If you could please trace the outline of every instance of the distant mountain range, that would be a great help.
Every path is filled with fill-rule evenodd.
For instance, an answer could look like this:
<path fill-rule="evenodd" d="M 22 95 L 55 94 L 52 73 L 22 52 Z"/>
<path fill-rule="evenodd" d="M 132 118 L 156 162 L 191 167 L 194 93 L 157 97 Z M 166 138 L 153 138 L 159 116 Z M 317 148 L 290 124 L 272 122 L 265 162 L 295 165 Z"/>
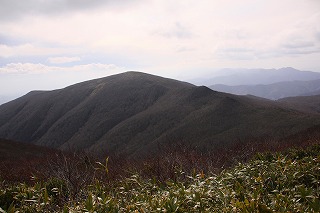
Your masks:
<path fill-rule="evenodd" d="M 222 84 L 230 86 L 247 85 L 270 84 L 281 82 L 296 81 L 308 81 L 313 80 L 320 79 L 320 72 L 302 71 L 289 67 L 286 68 L 276 69 L 223 69 L 218 71 L 219 75 L 214 77 L 207 76 L 206 80 L 198 80 L 194 82 L 198 85 L 204 85 L 209 86 L 217 84 Z"/>
<path fill-rule="evenodd" d="M 177 143 L 186 143 L 192 147 L 204 150 L 208 150 L 221 146 L 227 146 L 235 141 L 242 141 L 253 138 L 270 139 L 284 138 L 300 132 L 320 123 L 320 115 L 306 112 L 286 106 L 282 103 L 248 96 L 238 96 L 214 91 L 204 86 L 197 86 L 184 82 L 137 72 L 127 72 L 120 74 L 76 84 L 59 90 L 47 91 L 33 91 L 22 97 L 0 106 L 0 138 L 3 138 L 56 148 L 64 150 L 87 150 L 101 154 L 125 154 L 131 156 L 140 156 L 157 153 L 160 147 Z"/>
<path fill-rule="evenodd" d="M 320 93 L 320 78 L 319 80 L 305 81 L 289 81 L 276 83 L 265 85 L 260 84 L 256 85 L 246 85 L 230 86 L 221 84 L 217 84 L 209 87 L 212 89 L 222 92 L 230 93 L 240 95 L 245 95 L 249 94 L 269 99 L 275 100 L 286 97 L 298 96 L 319 95 Z"/>

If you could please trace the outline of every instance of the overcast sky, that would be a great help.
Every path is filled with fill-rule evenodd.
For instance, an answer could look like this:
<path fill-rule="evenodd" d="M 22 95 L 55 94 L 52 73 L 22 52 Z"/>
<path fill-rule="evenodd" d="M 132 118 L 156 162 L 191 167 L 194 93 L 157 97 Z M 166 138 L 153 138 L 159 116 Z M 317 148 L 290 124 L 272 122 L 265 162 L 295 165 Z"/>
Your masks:
<path fill-rule="evenodd" d="M 135 70 L 174 78 L 187 79 L 221 68 L 278 68 L 290 66 L 302 70 L 320 71 L 320 0 L 243 0 L 239 1 L 229 0 L 66 0 L 0 0 L 0 90 L 7 93 L 20 94 L 32 89 L 49 89 L 62 87 L 75 82 L 130 70 Z"/>

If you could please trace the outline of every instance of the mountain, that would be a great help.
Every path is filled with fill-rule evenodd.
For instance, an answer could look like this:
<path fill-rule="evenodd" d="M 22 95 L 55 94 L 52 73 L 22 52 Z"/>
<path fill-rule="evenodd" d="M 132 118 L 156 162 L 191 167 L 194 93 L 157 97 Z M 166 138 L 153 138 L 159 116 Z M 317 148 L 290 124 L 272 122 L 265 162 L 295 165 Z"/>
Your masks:
<path fill-rule="evenodd" d="M 64 150 L 88 150 L 95 153 L 122 154 L 133 156 L 141 156 L 158 152 L 161 147 L 180 142 L 199 149 L 208 150 L 220 146 L 227 146 L 235 141 L 240 141 L 253 138 L 280 138 L 297 133 L 320 123 L 319 115 L 309 114 L 286 108 L 279 103 L 271 101 L 217 92 L 203 86 L 198 87 L 188 83 L 137 72 L 127 72 L 120 74 L 76 84 L 59 90 L 47 91 L 35 91 L 15 100 L 0 106 L 0 138 L 3 138 L 56 148 Z"/>
<path fill-rule="evenodd" d="M 240 95 L 245 95 L 249 94 L 269 99 L 274 100 L 287 97 L 305 95 L 320 94 L 320 78 L 319 80 L 305 81 L 289 81 L 276 83 L 265 85 L 247 85 L 231 86 L 219 84 L 214 85 L 209 87 L 212 89 L 223 92 L 235 94 Z"/>
<path fill-rule="evenodd" d="M 222 84 L 231 86 L 244 85 L 270 84 L 287 81 L 308 81 L 313 80 L 320 79 L 320 73 L 316 72 L 306 71 L 302 71 L 289 67 L 285 68 L 277 69 L 225 69 L 219 70 L 219 76 L 212 77 L 207 76 L 206 80 L 201 80 L 203 81 L 198 80 L 196 84 L 199 85 L 204 85 L 209 86 L 217 84 Z"/>
<path fill-rule="evenodd" d="M 313 96 L 307 96 L 291 97 L 280 99 L 277 101 L 285 106 L 303 112 L 309 113 L 320 114 L 320 95 L 317 95 Z"/>

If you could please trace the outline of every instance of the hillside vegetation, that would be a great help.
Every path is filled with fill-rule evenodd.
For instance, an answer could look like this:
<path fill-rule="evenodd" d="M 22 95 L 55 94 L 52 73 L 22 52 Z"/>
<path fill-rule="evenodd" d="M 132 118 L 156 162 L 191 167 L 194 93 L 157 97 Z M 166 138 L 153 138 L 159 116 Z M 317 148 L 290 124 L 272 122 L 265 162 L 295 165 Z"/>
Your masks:
<path fill-rule="evenodd" d="M 2 139 L 0 139 L 0 178 L 7 180 L 14 181 L 26 181 L 30 180 L 30 176 L 36 172 L 40 168 L 46 167 L 45 163 L 46 163 L 49 158 L 54 156 L 61 152 L 56 150 L 45 147 L 36 146 L 36 145 L 18 142 Z"/>
<path fill-rule="evenodd" d="M 225 170 L 217 174 L 198 172 L 187 174 L 176 167 L 177 178 L 160 182 L 153 178 L 144 178 L 136 174 L 117 182 L 109 183 L 102 179 L 96 179 L 93 183 L 81 188 L 77 196 L 72 196 L 72 192 L 67 190 L 67 183 L 61 179 L 51 179 L 45 182 L 37 181 L 32 185 L 23 184 L 11 185 L 3 182 L 0 191 L 0 203 L 1 211 L 14 212 L 136 212 L 320 212 L 320 145 L 315 145 L 306 149 L 296 149 L 280 153 L 273 153 L 258 154 L 248 163 L 240 163 L 233 168 Z M 105 179 L 109 178 L 106 165 L 100 164 L 100 169 L 106 173 Z"/>

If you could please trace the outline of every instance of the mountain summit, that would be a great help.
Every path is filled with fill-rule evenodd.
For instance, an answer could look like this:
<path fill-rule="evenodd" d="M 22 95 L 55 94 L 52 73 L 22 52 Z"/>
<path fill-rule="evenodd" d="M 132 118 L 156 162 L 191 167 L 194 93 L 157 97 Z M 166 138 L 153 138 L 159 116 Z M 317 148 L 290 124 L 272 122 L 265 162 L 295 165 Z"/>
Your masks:
<path fill-rule="evenodd" d="M 15 100 L 0 106 L 0 138 L 26 142 L 66 150 L 88 150 L 98 153 L 121 153 L 134 156 L 155 153 L 163 144 L 187 143 L 193 147 L 209 149 L 218 146 L 226 146 L 234 141 L 252 138 L 281 138 L 298 132 L 320 123 L 319 117 L 285 108 L 274 102 L 216 92 L 204 86 L 198 87 L 188 83 L 137 72 L 128 72 L 77 84 L 59 90 L 49 91 L 35 91 Z"/>

